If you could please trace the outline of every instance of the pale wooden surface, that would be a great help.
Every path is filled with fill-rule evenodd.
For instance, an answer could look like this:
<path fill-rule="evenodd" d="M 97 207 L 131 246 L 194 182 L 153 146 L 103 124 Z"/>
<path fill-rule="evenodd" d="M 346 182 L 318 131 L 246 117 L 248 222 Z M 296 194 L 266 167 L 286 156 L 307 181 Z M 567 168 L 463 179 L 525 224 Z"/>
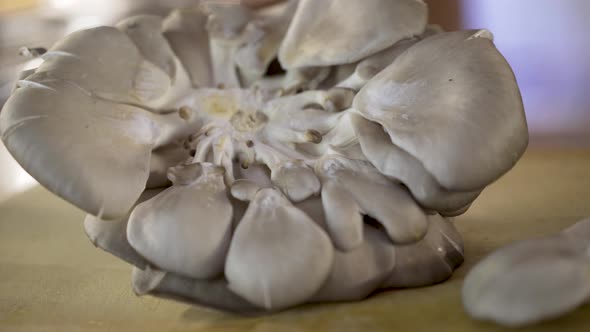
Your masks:
<path fill-rule="evenodd" d="M 467 260 L 450 281 L 428 288 L 408 290 L 395 290 L 379 294 L 363 302 L 355 303 L 308 306 L 269 316 L 244 317 L 149 297 L 137 298 L 130 289 L 130 267 L 92 246 L 83 233 L 82 224 L 83 213 L 40 188 L 29 191 L 0 204 L 0 331 L 265 331 L 501 331 L 492 324 L 471 321 L 462 310 L 460 296 L 462 278 L 472 265 L 493 249 L 514 240 L 555 232 L 590 214 L 590 150 L 582 151 L 529 151 L 513 171 L 485 191 L 466 215 L 458 218 L 456 222 L 465 239 Z M 529 331 L 590 331 L 590 305 L 559 320 L 525 329 Z"/>

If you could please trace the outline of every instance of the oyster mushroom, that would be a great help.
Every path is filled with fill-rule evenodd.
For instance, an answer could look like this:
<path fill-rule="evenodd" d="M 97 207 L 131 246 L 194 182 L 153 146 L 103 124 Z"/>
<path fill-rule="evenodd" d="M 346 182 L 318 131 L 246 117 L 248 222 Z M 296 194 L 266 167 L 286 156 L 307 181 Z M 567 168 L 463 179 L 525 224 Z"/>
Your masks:
<path fill-rule="evenodd" d="M 300 162 L 287 162 L 280 165 L 273 170 L 271 174 L 272 182 L 279 187 L 286 196 L 293 202 L 299 202 L 315 194 L 318 194 L 320 189 L 320 182 L 313 170 Z"/>
<path fill-rule="evenodd" d="M 362 211 L 355 198 L 344 186 L 335 181 L 328 181 L 323 184 L 321 196 L 325 214 L 327 227 L 335 246 L 341 250 L 345 251 L 353 249 L 361 245 L 363 238 L 364 231 Z"/>
<path fill-rule="evenodd" d="M 176 74 L 177 66 L 175 62 L 175 56 L 171 48 L 162 33 L 162 17 L 151 15 L 140 15 L 125 19 L 117 24 L 116 27 L 127 34 L 136 46 L 141 54 L 145 59 L 158 67 L 166 73 L 170 78 L 174 78 Z"/>
<path fill-rule="evenodd" d="M 133 38 L 125 31 L 112 27 L 101 27 L 75 32 L 59 42 L 43 56 L 44 61 L 35 72 L 35 79 L 60 79 L 76 85 L 92 96 L 97 98 L 144 107 L 154 111 L 167 111 L 173 99 L 178 98 L 178 93 L 185 93 L 188 82 L 182 68 L 176 68 L 179 64 L 163 38 L 159 39 L 149 38 L 149 24 L 136 24 L 137 30 Z M 146 51 L 152 49 L 162 49 L 160 56 L 148 52 L 148 59 L 141 53 L 142 49 Z M 167 61 L 155 65 L 154 60 Z M 159 66 L 166 66 L 167 72 Z M 139 18 L 130 20 L 143 21 Z M 134 44 L 138 40 L 141 44 Z"/>
<path fill-rule="evenodd" d="M 335 250 L 334 262 L 329 276 L 320 290 L 311 299 L 312 302 L 340 301 L 350 301 L 363 299 L 380 287 L 394 268 L 395 264 L 395 251 L 393 246 L 387 237 L 381 232 L 365 224 L 363 232 L 363 243 L 349 251 L 345 251 Z"/>
<path fill-rule="evenodd" d="M 48 189 L 86 211 L 105 219 L 114 219 L 124 216 L 143 192 L 149 175 L 149 160 L 157 135 L 156 126 L 147 113 L 135 107 L 91 98 L 79 87 L 62 80 L 50 80 L 43 82 L 28 81 L 22 84 L 7 102 L 1 114 L 0 127 L 3 141 L 7 148 L 26 170 Z"/>
<path fill-rule="evenodd" d="M 305 213 L 293 206 L 279 191 L 269 188 L 258 190 L 253 198 L 245 214 L 235 230 L 225 266 L 225 273 L 230 289 L 250 302 L 266 309 L 281 309 L 304 302 L 320 289 L 330 272 L 334 253 L 329 237 Z"/>
<path fill-rule="evenodd" d="M 167 144 L 200 126 L 200 118 L 196 115 L 188 121 L 183 120 L 176 114 L 154 114 L 150 107 L 158 105 L 172 82 L 164 71 L 142 58 L 138 49 L 124 32 L 111 27 L 100 27 L 75 33 L 67 37 L 44 55 L 45 60 L 34 73 L 18 83 L 18 87 L 3 109 L 0 119 L 0 131 L 7 148 L 38 181 L 52 191 L 90 213 L 106 219 L 115 219 L 125 215 L 144 189 L 148 180 L 151 151 Z M 108 63 L 108 68 L 101 66 Z"/>
<path fill-rule="evenodd" d="M 263 76 L 269 64 L 276 56 L 281 40 L 290 22 L 294 7 L 298 1 L 289 0 L 275 5 L 264 10 L 255 11 L 247 7 L 224 3 L 206 2 L 205 5 L 209 15 L 207 26 L 211 40 L 212 55 L 215 78 L 218 84 L 228 87 L 248 86 Z"/>
<path fill-rule="evenodd" d="M 204 163 L 202 164 L 193 164 L 171 168 L 169 175 L 173 185 L 149 200 L 138 205 L 131 214 L 127 229 L 127 236 L 132 247 L 155 266 L 188 277 L 205 279 L 221 275 L 230 240 L 232 227 L 232 206 L 226 194 L 226 189 L 223 178 L 223 169 Z"/>
<path fill-rule="evenodd" d="M 419 37 L 412 37 L 414 38 L 403 39 L 389 47 L 366 58 L 360 61 L 356 64 L 353 72 L 346 78 L 337 84 L 338 87 L 346 87 L 358 91 L 372 78 L 378 73 L 384 69 L 394 61 L 397 57 L 414 44 L 419 41 Z"/>
<path fill-rule="evenodd" d="M 349 72 L 345 77 L 339 76 L 340 79 L 335 78 L 337 87 L 344 87 L 358 91 L 373 77 L 388 66 L 400 55 L 419 41 L 430 36 L 443 32 L 442 28 L 436 25 L 427 25 L 425 30 L 421 35 L 403 39 L 395 43 L 391 46 L 385 49 L 367 57 L 357 63 L 344 65 L 339 66 L 340 71 L 339 75 L 344 75 L 348 69 Z"/>
<path fill-rule="evenodd" d="M 514 165 L 526 146 L 527 134 L 519 93 L 512 72 L 495 48 L 487 31 L 446 33 L 426 25 L 426 5 L 420 0 L 318 1 L 292 0 L 265 7 L 245 7 L 225 2 L 206 2 L 203 6 L 173 11 L 167 18 L 145 15 L 129 18 L 112 27 L 88 29 L 67 36 L 47 52 L 36 51 L 40 66 L 24 73 L 0 115 L 0 137 L 18 162 L 46 188 L 89 213 L 84 225 L 90 239 L 97 246 L 139 267 L 132 276 L 135 293 L 166 296 L 212 307 L 243 312 L 280 310 L 307 302 L 358 300 L 381 288 L 422 286 L 446 280 L 462 260 L 461 239 L 444 216 L 463 214 L 483 189 Z"/>
<path fill-rule="evenodd" d="M 259 13 L 255 19 L 251 21 L 246 29 L 250 29 L 256 31 L 251 34 L 255 36 L 251 42 L 241 45 L 236 53 L 236 65 L 239 70 L 241 79 L 244 85 L 249 86 L 264 75 L 273 59 L 276 59 L 279 47 L 291 20 L 298 0 L 288 0 L 272 6 Z"/>
<path fill-rule="evenodd" d="M 358 232 L 358 224 L 359 218 L 355 216 L 361 213 L 371 216 L 380 223 L 391 240 L 395 243 L 410 243 L 418 241 L 425 235 L 428 226 L 426 213 L 419 207 L 405 189 L 382 176 L 373 166 L 366 162 L 334 157 L 325 157 L 316 167 L 321 177 L 324 188 L 322 192 L 328 230 L 335 239 L 352 239 L 356 241 L 349 244 L 339 245 L 344 249 L 358 245 L 359 236 L 349 232 Z M 341 227 L 338 223 L 351 224 L 357 223 L 356 226 Z M 348 217 L 344 217 L 341 209 L 346 209 Z M 348 191 L 347 195 L 338 191 Z M 395 200 L 395 205 L 388 203 Z"/>
<path fill-rule="evenodd" d="M 590 247 L 589 238 L 590 240 L 590 218 L 586 218 L 568 227 L 561 232 L 562 235 L 567 238 L 573 244 L 577 246 L 579 251 L 589 254 L 586 250 Z"/>
<path fill-rule="evenodd" d="M 354 62 L 384 49 L 405 38 L 421 34 L 425 29 L 427 18 L 427 7 L 421 0 L 372 0 L 359 2 L 354 0 L 328 0 L 324 1 L 300 0 L 292 22 L 286 34 L 279 50 L 279 59 L 284 68 L 290 68 L 314 66 L 327 66 Z"/>
<path fill-rule="evenodd" d="M 251 304 L 238 296 L 227 288 L 227 282 L 223 279 L 208 280 L 194 279 L 189 278 L 172 273 L 166 272 L 148 267 L 144 269 L 134 268 L 132 274 L 132 284 L 134 292 L 139 295 L 151 294 L 199 304 L 214 308 L 236 312 L 249 313 L 253 313 L 260 312 L 262 309 Z"/>
<path fill-rule="evenodd" d="M 387 280 L 383 282 L 383 287 L 417 287 L 429 285 L 441 282 L 449 278 L 454 270 L 463 262 L 463 244 L 459 234 L 451 223 L 438 215 L 430 215 L 428 231 L 424 238 L 418 242 L 406 245 L 396 245 L 394 250 L 396 263 L 395 267 Z"/>
<path fill-rule="evenodd" d="M 149 264 L 129 243 L 127 236 L 127 227 L 130 213 L 126 216 L 117 220 L 104 220 L 92 215 L 87 215 L 84 220 L 84 228 L 88 237 L 94 245 L 118 257 L 135 266 L 143 269 Z M 156 189 L 152 190 L 147 190 L 141 195 L 136 204 L 143 202 L 150 199 L 162 191 L 161 189 Z"/>
<path fill-rule="evenodd" d="M 525 150 L 528 142 L 528 135 L 521 98 L 513 73 L 503 57 L 494 47 L 491 33 L 485 30 L 439 33 L 422 40 L 397 57 L 394 62 L 369 81 L 354 98 L 353 106 L 363 117 L 382 125 L 396 145 L 420 161 L 442 187 L 454 191 L 476 191 L 494 181 L 512 167 Z"/>
<path fill-rule="evenodd" d="M 353 126 L 359 139 L 360 146 L 367 157 L 378 170 L 393 181 L 399 181 L 405 184 L 411 192 L 413 196 L 421 205 L 427 209 L 436 211 L 444 215 L 452 216 L 464 212 L 478 195 L 480 191 L 464 192 L 455 192 L 444 189 L 424 167 L 422 163 L 414 157 L 394 144 L 383 128 L 379 124 L 369 121 L 354 113 L 351 117 Z"/>
<path fill-rule="evenodd" d="M 162 21 L 162 33 L 173 51 L 181 62 L 189 77 L 193 88 L 213 86 L 213 73 L 211 67 L 212 58 L 210 54 L 209 37 L 206 30 L 207 15 L 199 8 L 184 8 L 175 10 Z"/>
<path fill-rule="evenodd" d="M 586 219 L 571 227 L 555 235 L 513 243 L 494 252 L 480 262 L 470 271 L 465 280 L 462 296 L 465 309 L 473 318 L 492 321 L 507 326 L 521 326 L 561 316 L 587 302 L 590 297 L 590 284 L 587 279 L 590 274 L 590 261 L 588 255 L 588 237 L 580 237 L 580 232 L 587 234 L 590 219 Z"/>

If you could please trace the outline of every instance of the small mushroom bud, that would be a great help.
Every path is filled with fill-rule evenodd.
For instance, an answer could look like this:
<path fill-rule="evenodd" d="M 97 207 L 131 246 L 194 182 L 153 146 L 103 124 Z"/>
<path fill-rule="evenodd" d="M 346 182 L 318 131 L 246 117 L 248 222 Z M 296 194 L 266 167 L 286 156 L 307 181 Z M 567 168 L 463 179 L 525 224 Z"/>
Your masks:
<path fill-rule="evenodd" d="M 304 137 L 305 141 L 315 144 L 319 144 L 322 140 L 322 136 L 321 133 L 316 130 L 311 129 L 306 131 L 305 130 Z"/>
<path fill-rule="evenodd" d="M 251 201 L 255 196 L 257 192 L 261 189 L 258 185 L 253 182 L 243 179 L 239 179 L 232 184 L 231 191 L 232 196 L 237 199 L 243 201 Z"/>
<path fill-rule="evenodd" d="M 187 106 L 182 106 L 184 107 L 180 107 L 178 112 L 179 112 L 180 119 L 181 118 L 186 121 L 190 120 L 190 119 L 192 115 L 192 110 Z"/>
<path fill-rule="evenodd" d="M 300 162 L 285 162 L 273 168 L 271 174 L 271 179 L 274 184 L 279 187 L 284 194 L 293 202 L 299 202 L 311 196 L 319 193 L 320 189 L 320 182 L 312 169 Z"/>

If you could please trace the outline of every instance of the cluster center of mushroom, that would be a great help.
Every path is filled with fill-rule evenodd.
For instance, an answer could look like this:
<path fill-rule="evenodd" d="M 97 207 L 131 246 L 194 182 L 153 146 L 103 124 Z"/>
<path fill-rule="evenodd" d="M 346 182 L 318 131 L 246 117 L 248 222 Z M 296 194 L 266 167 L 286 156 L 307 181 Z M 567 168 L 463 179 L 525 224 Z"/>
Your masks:
<path fill-rule="evenodd" d="M 185 145 L 191 150 L 192 163 L 208 162 L 226 169 L 226 182 L 230 185 L 235 181 L 232 164 L 237 162 L 243 169 L 257 163 L 267 165 L 271 170 L 283 167 L 287 163 L 295 162 L 312 167 L 321 155 L 318 149 L 326 149 L 317 145 L 322 142 L 323 135 L 335 126 L 335 120 L 347 112 L 340 114 L 328 112 L 317 101 L 334 108 L 333 101 L 343 94 L 354 95 L 352 90 L 337 89 L 327 92 L 310 91 L 307 96 L 292 95 L 276 96 L 282 92 L 257 87 L 248 89 L 236 88 L 207 88 L 195 90 L 190 96 L 184 99 L 184 106 L 180 107 L 179 116 L 188 121 L 193 117 L 200 117 L 203 124 L 198 131 L 189 136 Z M 332 119 L 321 128 L 313 128 L 314 119 Z M 316 145 L 315 149 L 305 149 L 305 145 Z"/>

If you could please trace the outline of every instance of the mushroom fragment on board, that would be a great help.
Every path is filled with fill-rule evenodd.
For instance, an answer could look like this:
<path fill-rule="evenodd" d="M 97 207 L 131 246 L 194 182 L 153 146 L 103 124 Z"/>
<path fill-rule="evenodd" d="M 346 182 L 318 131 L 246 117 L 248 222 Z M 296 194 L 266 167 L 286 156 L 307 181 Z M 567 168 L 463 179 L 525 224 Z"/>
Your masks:
<path fill-rule="evenodd" d="M 590 274 L 590 247 L 588 241 L 590 233 L 590 219 L 585 219 L 554 235 L 516 242 L 495 251 L 480 262 L 468 273 L 463 288 L 463 303 L 466 311 L 474 318 L 493 321 L 502 325 L 516 327 L 556 318 L 572 311 L 590 300 L 590 283 L 588 282 Z"/>

